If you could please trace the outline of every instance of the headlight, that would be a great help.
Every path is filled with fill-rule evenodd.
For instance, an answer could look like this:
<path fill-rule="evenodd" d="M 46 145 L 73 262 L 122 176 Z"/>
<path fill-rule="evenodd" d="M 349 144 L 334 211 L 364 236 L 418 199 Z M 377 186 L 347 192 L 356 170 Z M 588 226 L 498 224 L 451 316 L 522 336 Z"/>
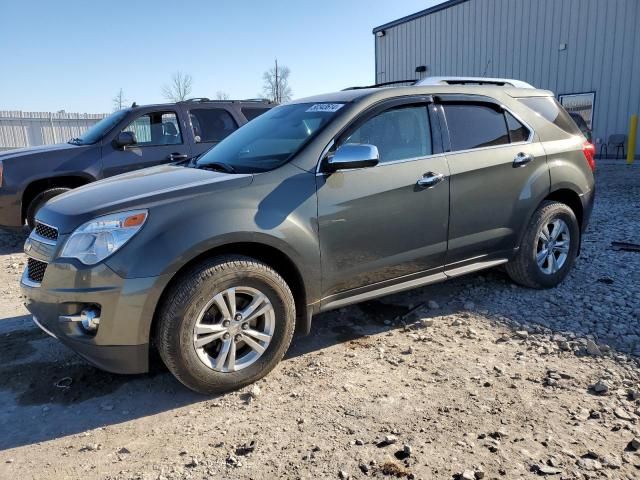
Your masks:
<path fill-rule="evenodd" d="M 129 241 L 141 228 L 145 222 L 148 215 L 148 210 L 137 210 L 102 216 L 90 221 L 82 225 L 75 230 L 65 244 L 60 257 L 75 258 L 87 265 L 93 265 L 107 258 Z"/>

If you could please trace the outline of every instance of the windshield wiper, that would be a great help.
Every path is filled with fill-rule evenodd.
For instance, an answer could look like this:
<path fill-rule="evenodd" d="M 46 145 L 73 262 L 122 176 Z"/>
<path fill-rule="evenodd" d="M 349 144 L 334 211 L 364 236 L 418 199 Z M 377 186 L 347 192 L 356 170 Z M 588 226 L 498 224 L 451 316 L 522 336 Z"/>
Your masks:
<path fill-rule="evenodd" d="M 195 164 L 196 168 L 213 170 L 215 171 L 219 171 L 227 173 L 235 173 L 236 171 L 234 167 L 228 164 L 221 162 L 210 162 L 212 163 L 200 164 Z"/>
<path fill-rule="evenodd" d="M 82 143 L 82 139 L 78 137 L 74 137 L 67 142 L 70 144 L 79 145 Z"/>

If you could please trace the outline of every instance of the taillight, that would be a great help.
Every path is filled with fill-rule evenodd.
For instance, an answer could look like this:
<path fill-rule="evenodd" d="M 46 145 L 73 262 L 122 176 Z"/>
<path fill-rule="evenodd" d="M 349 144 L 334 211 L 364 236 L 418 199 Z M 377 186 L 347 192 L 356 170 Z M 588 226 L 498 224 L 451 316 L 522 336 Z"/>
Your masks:
<path fill-rule="evenodd" d="M 3 174 L 3 163 L 1 159 L 0 161 L 0 187 L 2 186 Z"/>
<path fill-rule="evenodd" d="M 594 145 L 590 142 L 586 142 L 582 148 L 583 153 L 588 164 L 593 173 L 596 167 L 595 162 L 596 149 Z"/>

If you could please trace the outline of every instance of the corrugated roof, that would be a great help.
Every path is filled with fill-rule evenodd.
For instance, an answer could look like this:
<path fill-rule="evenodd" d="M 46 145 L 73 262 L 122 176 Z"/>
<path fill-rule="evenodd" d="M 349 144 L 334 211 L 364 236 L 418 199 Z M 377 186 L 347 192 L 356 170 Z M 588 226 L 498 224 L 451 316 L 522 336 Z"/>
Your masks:
<path fill-rule="evenodd" d="M 460 4 L 470 0 L 449 0 L 434 6 L 418 12 L 384 24 L 373 29 L 373 34 L 378 32 L 407 22 L 430 14 L 435 13 Z"/>

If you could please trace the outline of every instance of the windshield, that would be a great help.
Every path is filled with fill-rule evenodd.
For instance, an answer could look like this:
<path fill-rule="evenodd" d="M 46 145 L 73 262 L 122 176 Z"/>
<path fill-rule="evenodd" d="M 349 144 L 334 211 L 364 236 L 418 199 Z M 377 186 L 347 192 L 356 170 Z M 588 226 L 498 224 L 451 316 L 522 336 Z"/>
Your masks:
<path fill-rule="evenodd" d="M 196 166 L 203 168 L 210 166 L 223 166 L 226 170 L 238 173 L 257 173 L 274 169 L 284 164 L 331 121 L 343 107 L 345 103 L 304 103 L 285 105 L 272 109 L 253 120 L 229 136 L 197 160 Z"/>
<path fill-rule="evenodd" d="M 86 145 L 96 143 L 129 113 L 128 109 L 115 112 L 104 118 L 84 132 L 80 137 L 71 139 L 68 143 L 79 145 Z"/>

